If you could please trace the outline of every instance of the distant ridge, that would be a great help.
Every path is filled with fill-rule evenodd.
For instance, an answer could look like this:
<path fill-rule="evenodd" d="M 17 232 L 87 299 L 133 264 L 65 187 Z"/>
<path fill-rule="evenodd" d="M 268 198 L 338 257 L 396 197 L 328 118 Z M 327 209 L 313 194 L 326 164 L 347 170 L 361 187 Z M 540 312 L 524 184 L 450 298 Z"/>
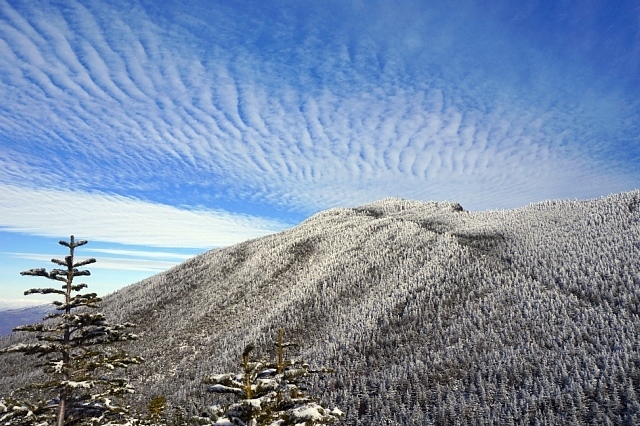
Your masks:
<path fill-rule="evenodd" d="M 346 413 L 346 425 L 505 424 L 640 423 L 640 190 L 584 201 L 548 201 L 509 211 L 470 212 L 453 202 L 425 202 L 387 199 L 355 208 L 338 208 L 320 212 L 290 230 L 199 255 L 167 271 L 123 289 L 105 299 L 104 310 L 118 321 L 125 319 L 138 323 L 142 338 L 129 349 L 148 360 L 138 372 L 138 403 L 144 407 L 152 395 L 165 394 L 169 403 L 193 411 L 204 411 L 215 399 L 204 392 L 203 375 L 235 369 L 245 344 L 254 343 L 265 353 L 280 326 L 288 337 L 300 343 L 300 356 L 314 364 L 336 367 L 336 372 L 312 382 L 314 393 Z M 35 373 L 16 367 L 18 361 L 0 363 L 0 392 Z M 0 342 L 0 346 L 17 339 L 15 335 Z"/>
<path fill-rule="evenodd" d="M 50 303 L 45 305 L 40 305 L 31 307 L 6 309 L 0 310 L 0 336 L 6 336 L 11 333 L 13 328 L 19 325 L 28 324 L 41 321 L 46 313 L 54 309 Z"/>

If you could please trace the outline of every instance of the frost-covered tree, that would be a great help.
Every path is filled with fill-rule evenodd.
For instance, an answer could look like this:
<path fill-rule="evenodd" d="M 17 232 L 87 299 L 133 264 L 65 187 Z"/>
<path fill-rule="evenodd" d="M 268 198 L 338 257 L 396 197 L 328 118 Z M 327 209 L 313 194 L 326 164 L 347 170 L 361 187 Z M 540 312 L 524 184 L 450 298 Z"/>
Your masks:
<path fill-rule="evenodd" d="M 243 351 L 242 373 L 237 374 L 231 373 L 210 376 L 204 381 L 209 384 L 208 392 L 234 395 L 240 401 L 230 404 L 216 405 L 211 408 L 216 425 L 270 426 L 301 425 L 316 425 L 337 423 L 343 414 L 339 409 L 328 410 L 303 391 L 305 379 L 312 374 L 330 371 L 326 369 L 311 370 L 308 364 L 299 360 L 284 359 L 284 349 L 293 346 L 293 342 L 283 342 L 283 331 L 280 330 L 277 345 L 277 358 L 276 362 L 250 360 L 250 354 L 254 348 L 251 344 Z"/>
<path fill-rule="evenodd" d="M 80 261 L 75 260 L 75 249 L 86 244 L 87 240 L 75 240 L 73 234 L 68 241 L 58 242 L 69 249 L 69 255 L 62 260 L 53 258 L 51 262 L 61 267 L 48 271 L 42 268 L 25 271 L 20 275 L 42 277 L 62 283 L 61 288 L 36 288 L 28 290 L 24 294 L 55 294 L 61 296 L 62 301 L 53 301 L 57 311 L 46 315 L 42 323 L 15 327 L 14 331 L 34 333 L 34 339 L 5 348 L 2 352 L 20 352 L 26 355 L 37 355 L 39 360 L 38 367 L 42 367 L 48 378 L 39 383 L 35 383 L 14 391 L 12 396 L 0 400 L 0 421 L 4 425 L 24 424 L 37 425 L 57 424 L 58 426 L 74 424 L 124 424 L 128 419 L 127 409 L 115 403 L 112 398 L 134 392 L 124 377 L 115 377 L 111 371 L 142 362 L 142 358 L 114 349 L 112 343 L 135 339 L 136 335 L 126 331 L 134 325 L 130 323 L 110 324 L 103 313 L 95 312 L 101 299 L 94 293 L 79 293 L 88 285 L 73 283 L 76 277 L 90 275 L 90 271 L 78 268 L 97 262 L 92 258 Z"/>

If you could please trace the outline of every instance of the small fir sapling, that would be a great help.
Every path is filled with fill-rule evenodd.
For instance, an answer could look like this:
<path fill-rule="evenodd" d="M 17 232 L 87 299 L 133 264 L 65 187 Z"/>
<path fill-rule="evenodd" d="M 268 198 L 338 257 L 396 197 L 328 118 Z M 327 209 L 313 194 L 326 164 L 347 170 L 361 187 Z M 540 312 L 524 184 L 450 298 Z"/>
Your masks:
<path fill-rule="evenodd" d="M 343 414 L 339 409 L 329 410 L 317 403 L 315 399 L 304 392 L 304 380 L 312 374 L 332 371 L 328 369 L 311 370 L 307 363 L 297 360 L 287 360 L 284 356 L 284 349 L 295 345 L 292 342 L 283 342 L 283 331 L 280 329 L 277 343 L 277 359 L 275 363 L 264 360 L 250 360 L 249 356 L 254 349 L 253 345 L 247 346 L 243 353 L 242 373 L 237 374 L 231 373 L 210 376 L 204 382 L 209 384 L 208 391 L 213 393 L 232 394 L 240 401 L 226 405 L 218 405 L 211 407 L 216 425 L 245 425 L 249 426 L 276 425 L 280 426 L 301 424 L 308 425 L 333 424 L 338 422 Z"/>

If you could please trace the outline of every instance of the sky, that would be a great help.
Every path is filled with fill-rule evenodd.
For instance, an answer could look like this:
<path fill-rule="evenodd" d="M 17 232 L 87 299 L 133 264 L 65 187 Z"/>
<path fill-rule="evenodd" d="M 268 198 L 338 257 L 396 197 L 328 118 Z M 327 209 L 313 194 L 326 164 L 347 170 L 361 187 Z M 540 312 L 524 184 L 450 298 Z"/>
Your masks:
<path fill-rule="evenodd" d="M 640 188 L 640 2 L 624 0 L 423 1 L 327 0 L 205 0 L 110 0 L 0 1 L 0 308 L 42 303 L 43 297 L 22 295 L 27 288 L 51 285 L 41 278 L 21 277 L 19 271 L 52 266 L 49 259 L 67 254 L 56 242 L 72 235 L 90 242 L 77 251 L 78 258 L 95 257 L 88 289 L 103 295 L 162 271 L 198 253 L 288 229 L 323 209 L 355 206 L 387 197 L 458 202 L 467 210 L 512 209 L 547 199 L 585 199 Z"/>

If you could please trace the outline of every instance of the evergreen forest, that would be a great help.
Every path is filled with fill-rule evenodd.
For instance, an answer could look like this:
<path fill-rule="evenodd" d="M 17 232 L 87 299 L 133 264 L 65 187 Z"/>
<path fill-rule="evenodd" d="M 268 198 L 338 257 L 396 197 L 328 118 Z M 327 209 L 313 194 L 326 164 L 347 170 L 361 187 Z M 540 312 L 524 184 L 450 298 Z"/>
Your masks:
<path fill-rule="evenodd" d="M 584 201 L 547 201 L 512 210 L 472 212 L 453 202 L 427 202 L 387 199 L 354 208 L 336 208 L 321 212 L 287 231 L 200 254 L 171 269 L 108 295 L 100 302 L 100 310 L 113 324 L 135 324 L 135 338 L 112 343 L 117 350 L 145 360 L 128 366 L 123 373 L 135 392 L 123 395 L 125 404 L 140 412 L 149 411 L 150 402 L 162 400 L 163 422 L 188 425 L 194 418 L 209 425 L 221 404 L 231 408 L 242 391 L 243 372 L 252 371 L 241 355 L 250 353 L 257 360 L 273 360 L 274 338 L 281 333 L 297 345 L 286 350 L 294 367 L 299 358 L 314 372 L 297 386 L 343 425 L 550 424 L 639 424 L 640 416 L 640 190 Z M 45 373 L 33 358 L 17 352 L 0 355 L 0 397 L 27 383 L 39 382 Z M 33 342 L 33 333 L 19 331 L 0 339 L 0 349 Z M 274 381 L 279 372 L 267 363 L 258 375 Z M 238 376 L 220 374 L 238 371 Z"/>

